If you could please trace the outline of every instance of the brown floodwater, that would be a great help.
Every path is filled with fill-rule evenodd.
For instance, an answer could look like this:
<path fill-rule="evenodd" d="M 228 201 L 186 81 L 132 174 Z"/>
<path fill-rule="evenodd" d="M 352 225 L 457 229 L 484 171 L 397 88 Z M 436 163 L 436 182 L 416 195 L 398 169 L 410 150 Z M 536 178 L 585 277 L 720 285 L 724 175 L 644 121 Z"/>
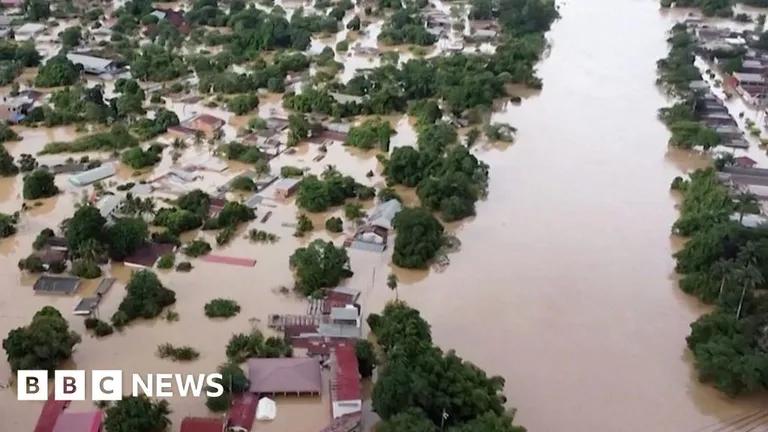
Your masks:
<path fill-rule="evenodd" d="M 684 341 L 690 323 L 707 310 L 678 290 L 670 254 L 681 245 L 668 230 L 677 215 L 675 198 L 667 188 L 672 177 L 707 164 L 707 156 L 667 148 L 668 131 L 656 120 L 656 110 L 668 102 L 655 86 L 655 61 L 666 54 L 665 32 L 682 13 L 661 13 L 655 0 L 579 0 L 561 4 L 562 18 L 548 35 L 552 47 L 539 69 L 545 89 L 527 93 L 521 106 L 507 104 L 493 119 L 513 124 L 520 131 L 513 145 L 479 144 L 474 152 L 491 166 L 490 193 L 478 206 L 476 217 L 447 226 L 461 241 L 460 251 L 449 254 L 450 264 L 443 272 L 393 269 L 389 255 L 349 251 L 355 275 L 344 283 L 361 291 L 364 312 L 379 311 L 394 295 L 385 285 L 387 274 L 395 270 L 401 280 L 399 295 L 422 312 L 431 325 L 435 339 L 444 349 L 455 349 L 467 359 L 505 378 L 510 407 L 518 408 L 517 420 L 532 431 L 689 431 L 766 406 L 763 398 L 732 400 L 697 382 Z M 85 332 L 82 319 L 70 314 L 76 298 L 32 295 L 33 278 L 18 273 L 16 261 L 30 253 L 32 240 L 42 228 L 55 226 L 71 214 L 84 193 L 59 175 L 57 182 L 64 192 L 23 214 L 17 235 L 0 242 L 0 335 L 29 322 L 34 311 L 47 304 L 58 307 L 83 339 L 67 368 L 122 369 L 128 372 L 210 372 L 225 359 L 224 348 L 231 334 L 256 327 L 266 332 L 265 320 L 270 313 L 302 313 L 306 303 L 280 289 L 293 284 L 287 258 L 296 248 L 317 237 L 340 242 L 343 235 L 329 235 L 322 227 L 326 217 L 342 214 L 339 209 L 312 217 L 316 229 L 304 238 L 292 237 L 297 210 L 293 202 L 266 200 L 256 214 L 274 213 L 267 223 L 252 221 L 229 245 L 216 249 L 216 253 L 258 260 L 255 268 L 235 267 L 195 260 L 192 273 L 157 272 L 166 285 L 176 291 L 179 322 L 156 320 L 137 323 L 110 337 L 95 340 Z M 335 143 L 322 161 L 314 162 L 320 147 L 305 143 L 293 154 L 283 154 L 272 162 L 273 173 L 286 164 L 305 167 L 317 175 L 329 164 L 369 185 L 383 185 L 376 154 L 347 148 Z M 255 426 L 254 431 L 313 432 L 330 420 L 327 399 L 278 399 L 278 420 Z M 14 388 L 0 389 L 0 432 L 32 429 L 42 404 L 16 401 Z M 72 139 L 73 129 L 24 129 L 24 140 L 7 146 L 12 155 L 38 151 L 47 141 Z M 201 358 L 191 363 L 173 363 L 156 357 L 156 346 L 165 342 L 190 345 L 201 351 Z M 215 296 L 236 299 L 244 310 L 230 320 L 208 320 L 202 306 Z M 119 280 L 100 307 L 100 316 L 109 317 L 116 309 L 131 270 L 115 264 L 106 270 Z M 205 111 L 230 121 L 224 133 L 229 140 L 245 120 L 216 109 L 168 102 L 181 118 Z M 0 212 L 10 213 L 21 208 L 21 178 L 0 179 Z M 201 399 L 170 398 L 175 432 L 184 415 L 210 416 Z M 412 124 L 403 116 L 388 119 L 398 128 L 391 146 L 412 144 L 416 138 Z M 225 173 L 208 173 L 195 185 L 210 191 L 244 168 L 233 163 Z M 253 227 L 280 235 L 276 245 L 253 244 L 244 236 Z M 179 162 L 198 160 L 211 150 L 205 143 L 201 148 L 190 147 Z M 373 65 L 367 58 L 338 56 L 355 63 L 342 74 L 348 79 L 353 69 Z M 264 99 L 259 114 L 281 111 L 278 100 Z M 141 174 L 147 179 L 173 166 L 168 156 L 153 172 Z M 11 378 L 7 363 L 0 359 L 0 385 Z M 133 171 L 122 168 L 116 180 L 128 180 Z M 190 233 L 185 240 L 200 236 L 212 241 L 212 233 Z M 357 39 L 365 46 L 375 46 L 370 35 Z M 412 191 L 403 191 L 408 203 L 418 201 Z M 351 223 L 345 223 L 345 236 L 355 231 Z M 77 402 L 75 408 L 88 408 L 89 402 Z M 89 282 L 81 294 L 93 288 Z"/>

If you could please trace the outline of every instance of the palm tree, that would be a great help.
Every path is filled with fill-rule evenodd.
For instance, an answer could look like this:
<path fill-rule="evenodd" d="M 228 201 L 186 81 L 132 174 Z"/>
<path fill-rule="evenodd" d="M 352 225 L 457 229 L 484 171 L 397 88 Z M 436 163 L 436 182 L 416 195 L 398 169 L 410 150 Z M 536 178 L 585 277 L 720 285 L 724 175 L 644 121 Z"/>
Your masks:
<path fill-rule="evenodd" d="M 202 131 L 201 131 L 198 130 L 194 132 L 194 142 L 195 146 L 199 146 L 201 145 L 203 141 L 204 135 Z"/>
<path fill-rule="evenodd" d="M 758 204 L 758 200 L 754 193 L 747 191 L 745 191 L 738 194 L 736 198 L 736 202 L 737 208 L 739 212 L 739 222 L 741 223 L 744 215 L 747 210 L 754 209 Z"/>
<path fill-rule="evenodd" d="M 387 285 L 389 289 L 395 291 L 396 297 L 396 301 L 399 300 L 398 285 L 398 280 L 397 276 L 393 273 L 390 273 L 387 278 Z"/>
<path fill-rule="evenodd" d="M 742 290 L 736 313 L 737 321 L 740 317 L 741 312 L 745 295 L 748 289 L 753 290 L 764 283 L 764 278 L 757 266 L 752 263 L 748 263 L 744 268 L 737 270 L 740 282 L 742 285 Z"/>
<path fill-rule="evenodd" d="M 155 203 L 151 197 L 148 197 L 144 199 L 137 202 L 137 212 L 139 216 L 143 216 L 146 214 L 150 215 L 154 215 L 156 208 Z"/>

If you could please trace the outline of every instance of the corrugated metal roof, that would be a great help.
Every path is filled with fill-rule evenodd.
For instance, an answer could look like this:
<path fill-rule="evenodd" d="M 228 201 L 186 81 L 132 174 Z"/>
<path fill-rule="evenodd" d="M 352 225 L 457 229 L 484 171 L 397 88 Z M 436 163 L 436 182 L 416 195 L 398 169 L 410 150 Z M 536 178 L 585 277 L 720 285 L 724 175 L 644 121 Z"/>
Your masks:
<path fill-rule="evenodd" d="M 253 358 L 248 360 L 250 391 L 254 393 L 320 393 L 322 389 L 321 366 L 315 359 L 307 358 Z"/>
<path fill-rule="evenodd" d="M 72 53 L 68 53 L 66 56 L 68 60 L 77 65 L 82 65 L 84 69 L 88 70 L 97 71 L 106 71 L 111 64 L 114 63 L 113 60 L 98 57 L 89 55 Z"/>
<path fill-rule="evenodd" d="M 115 175 L 116 170 L 113 164 L 105 164 L 98 167 L 73 176 L 69 179 L 71 183 L 76 186 L 86 186 L 109 177 Z"/>

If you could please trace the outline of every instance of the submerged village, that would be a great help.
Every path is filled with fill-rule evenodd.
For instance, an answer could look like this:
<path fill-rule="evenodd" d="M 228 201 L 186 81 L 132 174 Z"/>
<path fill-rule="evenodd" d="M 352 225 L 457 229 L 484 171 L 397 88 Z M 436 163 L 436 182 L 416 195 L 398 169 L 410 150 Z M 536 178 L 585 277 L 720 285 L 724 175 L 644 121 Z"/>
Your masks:
<path fill-rule="evenodd" d="M 521 101 L 520 92 L 543 86 L 533 70 L 546 48 L 545 33 L 559 15 L 551 0 L 454 1 L 346 0 L 285 1 L 197 0 L 188 2 L 3 0 L 0 18 L 0 204 L 0 329 L 4 358 L 0 363 L 0 429 L 42 432 L 401 431 L 522 431 L 504 393 L 504 381 L 432 342 L 429 324 L 398 295 L 403 283 L 450 270 L 451 255 L 461 253 L 460 225 L 470 222 L 487 191 L 490 172 L 482 154 L 506 149 L 515 139 L 515 126 L 494 119 L 494 112 Z M 84 401 L 17 402 L 15 372 L 24 369 L 119 369 L 129 373 L 222 373 L 225 392 L 221 397 L 171 398 L 128 397 L 112 403 Z M 386 290 L 387 304 L 366 304 L 370 290 Z"/>

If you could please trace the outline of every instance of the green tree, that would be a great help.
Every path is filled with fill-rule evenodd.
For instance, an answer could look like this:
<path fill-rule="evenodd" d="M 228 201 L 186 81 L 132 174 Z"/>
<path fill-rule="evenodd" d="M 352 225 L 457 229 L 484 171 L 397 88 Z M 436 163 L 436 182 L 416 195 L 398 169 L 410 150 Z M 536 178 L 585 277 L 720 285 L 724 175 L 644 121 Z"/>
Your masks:
<path fill-rule="evenodd" d="M 23 5 L 23 9 L 26 16 L 30 21 L 41 21 L 46 19 L 51 16 L 50 2 L 46 0 L 26 0 Z"/>
<path fill-rule="evenodd" d="M 395 217 L 394 226 L 397 233 L 393 255 L 393 262 L 400 267 L 411 268 L 425 268 L 434 257 L 443 243 L 444 228 L 436 218 L 428 211 L 422 208 L 405 208 Z"/>
<path fill-rule="evenodd" d="M 60 33 L 60 37 L 63 47 L 67 49 L 69 48 L 73 48 L 79 45 L 82 39 L 82 34 L 80 26 L 74 26 L 66 29 Z"/>
<path fill-rule="evenodd" d="M 112 323 L 117 327 L 121 327 L 133 320 L 139 318 L 144 318 L 148 319 L 156 317 L 161 313 L 163 308 L 176 302 L 175 292 L 163 286 L 153 271 L 146 270 L 142 270 L 133 274 L 129 282 L 126 287 L 126 294 L 119 306 L 117 311 L 112 317 Z"/>
<path fill-rule="evenodd" d="M 24 177 L 23 186 L 23 195 L 24 199 L 31 200 L 50 197 L 57 195 L 59 191 L 55 184 L 53 174 L 52 174 L 46 170 L 38 169 Z"/>
<path fill-rule="evenodd" d="M 112 258 L 116 260 L 122 260 L 134 252 L 146 242 L 149 236 L 148 226 L 144 220 L 139 218 L 121 218 L 107 229 L 107 236 L 109 247 L 109 253 Z"/>
<path fill-rule="evenodd" d="M 373 345 L 370 341 L 364 339 L 360 339 L 356 341 L 355 350 L 358 363 L 359 372 L 363 378 L 370 378 L 376 365 L 377 361 Z"/>
<path fill-rule="evenodd" d="M 71 357 L 74 346 L 81 341 L 78 334 L 70 330 L 67 322 L 62 316 L 59 311 L 51 306 L 45 306 L 35 314 L 30 324 L 25 327 L 20 327 L 10 331 L 4 340 L 2 345 L 6 352 L 8 362 L 13 371 L 24 369 L 34 369 L 47 370 L 50 374 L 63 362 Z"/>
<path fill-rule="evenodd" d="M 65 229 L 65 235 L 69 249 L 75 251 L 81 248 L 81 245 L 88 240 L 94 240 L 100 243 L 104 238 L 103 234 L 106 221 L 97 208 L 91 205 L 85 205 L 76 210 L 75 214 L 66 222 Z"/>
<path fill-rule="evenodd" d="M 128 396 L 118 401 L 106 410 L 106 417 L 104 424 L 106 432 L 134 432 L 138 431 L 149 432 L 163 432 L 167 431 L 171 423 L 168 417 L 170 410 L 167 401 L 163 400 L 158 401 L 154 401 L 143 395 L 139 396 Z"/>
<path fill-rule="evenodd" d="M 322 289 L 337 286 L 343 279 L 352 276 L 349 264 L 349 258 L 345 249 L 337 247 L 331 242 L 318 239 L 311 242 L 308 246 L 297 249 L 290 258 L 290 267 L 295 270 L 296 289 L 306 296 L 310 296 L 317 293 Z"/>
<path fill-rule="evenodd" d="M 19 173 L 19 168 L 14 163 L 13 157 L 7 151 L 4 146 L 0 145 L 0 176 L 13 176 Z"/>
<path fill-rule="evenodd" d="M 39 87 L 55 87 L 68 85 L 72 85 L 78 81 L 80 76 L 80 69 L 63 55 L 58 55 L 48 60 L 44 65 L 39 68 L 38 73 L 35 79 L 35 85 Z"/>

